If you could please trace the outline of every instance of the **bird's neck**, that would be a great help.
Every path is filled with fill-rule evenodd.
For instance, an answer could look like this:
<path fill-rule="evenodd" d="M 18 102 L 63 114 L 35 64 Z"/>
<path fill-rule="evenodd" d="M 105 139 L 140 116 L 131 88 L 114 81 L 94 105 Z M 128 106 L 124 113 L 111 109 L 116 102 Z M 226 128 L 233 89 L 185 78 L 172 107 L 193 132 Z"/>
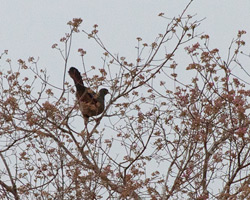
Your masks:
<path fill-rule="evenodd" d="M 98 98 L 100 102 L 104 102 L 105 96 L 106 95 L 100 94 L 99 94 Z"/>

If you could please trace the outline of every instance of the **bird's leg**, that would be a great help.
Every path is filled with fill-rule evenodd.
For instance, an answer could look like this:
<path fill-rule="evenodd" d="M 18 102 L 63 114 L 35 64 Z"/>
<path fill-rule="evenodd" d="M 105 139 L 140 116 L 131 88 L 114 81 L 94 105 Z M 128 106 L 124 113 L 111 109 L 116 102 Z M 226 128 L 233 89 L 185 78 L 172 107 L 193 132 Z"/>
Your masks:
<path fill-rule="evenodd" d="M 89 119 L 89 117 L 87 116 L 83 116 L 84 120 L 84 123 L 86 131 L 89 131 L 87 130 L 87 126 Z"/>
<path fill-rule="evenodd" d="M 99 117 L 95 119 L 97 125 L 98 124 L 99 124 L 101 120 L 101 117 Z"/>

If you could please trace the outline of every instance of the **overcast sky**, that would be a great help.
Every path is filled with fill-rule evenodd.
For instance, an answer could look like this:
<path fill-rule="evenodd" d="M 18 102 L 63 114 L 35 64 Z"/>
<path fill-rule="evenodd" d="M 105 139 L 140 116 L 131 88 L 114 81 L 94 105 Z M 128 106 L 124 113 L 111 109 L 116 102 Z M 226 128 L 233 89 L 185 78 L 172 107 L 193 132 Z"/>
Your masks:
<path fill-rule="evenodd" d="M 52 74 L 60 69 L 63 64 L 63 61 L 56 50 L 51 49 L 52 44 L 57 43 L 68 29 L 67 22 L 73 18 L 79 17 L 83 19 L 83 23 L 81 29 L 91 30 L 92 24 L 99 24 L 100 36 L 109 49 L 114 53 L 128 57 L 136 54 L 136 37 L 141 36 L 146 42 L 152 42 L 157 34 L 165 29 L 167 21 L 157 16 L 160 12 L 164 12 L 166 16 L 171 17 L 178 15 L 189 1 L 187 0 L 85 0 L 21 0 L 0 0 L 1 4 L 0 9 L 0 52 L 8 48 L 9 52 L 8 57 L 12 59 L 13 66 L 18 58 L 26 59 L 30 56 L 39 57 L 40 59 L 39 64 L 41 68 L 46 68 Z M 202 23 L 198 31 L 208 33 L 211 39 L 210 44 L 223 50 L 227 50 L 232 38 L 236 36 L 238 30 L 245 29 L 248 33 L 248 41 L 250 44 L 250 0 L 195 0 L 187 13 L 191 15 L 197 14 L 197 19 L 207 18 Z M 88 53 L 86 59 L 87 65 L 96 65 L 100 59 L 100 52 L 94 42 L 89 41 L 83 34 L 75 38 L 74 43 L 75 47 L 86 49 Z M 74 65 L 78 65 L 80 61 L 79 55 L 75 48 L 69 61 L 69 66 Z M 1 70 L 4 66 L 1 61 L 0 68 Z M 58 73 L 54 76 L 61 76 Z"/>
<path fill-rule="evenodd" d="M 157 15 L 162 12 L 168 17 L 178 16 L 183 10 L 190 0 L 0 0 L 0 53 L 7 49 L 9 51 L 9 55 L 0 61 L 0 71 L 7 66 L 3 60 L 10 57 L 13 66 L 17 66 L 17 60 L 20 58 L 27 60 L 30 55 L 39 59 L 39 68 L 46 68 L 50 76 L 57 85 L 61 86 L 62 72 L 64 63 L 58 52 L 51 48 L 54 43 L 58 43 L 60 38 L 69 30 L 67 22 L 74 18 L 82 18 L 83 22 L 80 29 L 90 30 L 94 24 L 99 24 L 99 35 L 103 41 L 112 53 L 119 53 L 120 56 L 125 56 L 129 59 L 133 59 L 136 55 L 136 51 L 135 47 L 137 43 L 136 38 L 139 36 L 148 43 L 152 42 L 159 33 L 165 30 L 167 21 Z M 197 31 L 206 33 L 210 35 L 210 44 L 214 47 L 219 48 L 222 52 L 226 52 L 231 41 L 236 37 L 238 30 L 246 30 L 247 34 L 245 37 L 248 44 L 245 48 L 250 54 L 250 0 L 194 0 L 187 13 L 191 15 L 196 15 L 196 19 L 205 19 Z M 93 41 L 88 40 L 83 33 L 73 38 L 73 44 L 74 48 L 69 61 L 69 66 L 78 66 L 81 62 L 77 48 L 82 48 L 87 50 L 86 61 L 87 66 L 98 65 L 101 61 L 102 52 Z"/>

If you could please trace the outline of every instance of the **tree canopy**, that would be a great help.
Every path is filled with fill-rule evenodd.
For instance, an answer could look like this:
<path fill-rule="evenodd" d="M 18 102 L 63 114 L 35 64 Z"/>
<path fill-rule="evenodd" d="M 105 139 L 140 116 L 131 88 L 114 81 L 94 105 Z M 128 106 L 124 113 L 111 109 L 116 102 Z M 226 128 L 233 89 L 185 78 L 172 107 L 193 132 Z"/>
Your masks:
<path fill-rule="evenodd" d="M 203 21 L 187 14 L 189 3 L 180 15 L 170 19 L 162 13 L 158 15 L 166 19 L 165 32 L 161 33 L 150 43 L 144 42 L 142 38 L 137 37 L 137 55 L 135 60 L 114 54 L 105 45 L 98 34 L 98 25 L 94 25 L 92 31 L 82 30 L 82 19 L 76 18 L 68 22 L 69 30 L 58 44 L 53 44 L 52 48 L 59 51 L 64 61 L 64 66 L 59 67 L 64 73 L 61 87 L 55 86 L 48 77 L 54 77 L 39 67 L 39 62 L 34 58 L 20 59 L 14 65 L 8 58 L 6 61 L 7 50 L 2 53 L 0 59 L 1 65 L 9 70 L 0 70 L 0 157 L 2 164 L 0 168 L 0 199 L 7 199 L 201 199 L 250 199 L 250 167 L 249 98 L 250 94 L 247 65 L 241 59 L 249 59 L 249 54 L 243 51 L 245 30 L 239 30 L 228 49 L 227 57 L 220 56 L 220 50 L 209 46 L 210 36 L 199 32 L 199 26 Z M 103 66 L 85 66 L 85 58 L 86 52 L 82 46 L 77 50 L 83 66 L 77 66 L 82 72 L 82 78 L 85 85 L 95 91 L 103 87 L 110 90 L 104 111 L 98 116 L 90 118 L 86 128 L 75 95 L 74 83 L 69 79 L 68 71 L 70 67 L 68 60 L 71 54 L 71 43 L 75 34 L 80 34 L 96 42 L 103 51 Z M 190 62 L 185 66 L 178 64 L 179 56 L 185 54 Z"/>

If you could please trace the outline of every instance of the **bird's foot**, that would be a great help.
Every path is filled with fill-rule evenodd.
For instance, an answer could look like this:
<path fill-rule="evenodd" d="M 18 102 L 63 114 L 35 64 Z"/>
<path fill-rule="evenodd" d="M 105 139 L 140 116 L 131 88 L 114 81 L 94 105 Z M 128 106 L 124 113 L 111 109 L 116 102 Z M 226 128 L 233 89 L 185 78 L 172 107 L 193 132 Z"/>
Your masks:
<path fill-rule="evenodd" d="M 99 124 L 101 120 L 101 117 L 99 117 L 95 119 L 97 125 L 98 124 Z"/>

